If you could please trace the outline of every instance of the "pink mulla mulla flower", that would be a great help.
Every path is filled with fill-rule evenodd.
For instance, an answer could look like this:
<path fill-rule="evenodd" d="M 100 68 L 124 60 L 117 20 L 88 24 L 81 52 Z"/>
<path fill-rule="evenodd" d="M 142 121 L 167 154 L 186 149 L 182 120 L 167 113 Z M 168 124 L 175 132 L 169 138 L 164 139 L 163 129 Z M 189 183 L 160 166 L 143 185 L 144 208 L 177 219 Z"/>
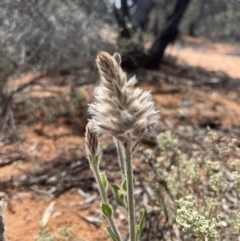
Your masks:
<path fill-rule="evenodd" d="M 116 53 L 112 56 L 105 52 L 100 52 L 97 57 L 96 61 L 101 79 L 101 85 L 94 90 L 95 102 L 89 105 L 89 111 L 92 116 L 91 121 L 97 132 L 101 134 L 104 133 L 108 133 L 119 140 L 124 141 L 128 140 L 133 141 L 138 141 L 144 133 L 148 132 L 151 129 L 158 123 L 159 116 L 158 112 L 154 110 L 154 103 L 151 94 L 138 88 L 134 88 L 135 83 L 137 82 L 135 76 L 128 81 L 125 73 L 123 71 L 120 66 L 121 59 L 120 55 Z"/>

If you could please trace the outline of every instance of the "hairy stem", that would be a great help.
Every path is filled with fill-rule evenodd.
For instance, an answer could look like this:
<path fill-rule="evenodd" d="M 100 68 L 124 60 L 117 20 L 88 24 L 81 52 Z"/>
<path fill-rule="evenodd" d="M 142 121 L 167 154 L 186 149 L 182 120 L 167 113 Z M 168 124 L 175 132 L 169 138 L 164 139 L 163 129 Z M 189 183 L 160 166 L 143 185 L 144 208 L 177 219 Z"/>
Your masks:
<path fill-rule="evenodd" d="M 98 165 L 98 161 L 96 161 L 92 159 L 90 162 L 97 182 L 99 187 L 100 195 L 101 193 L 102 202 L 106 203 L 110 205 L 107 196 L 106 191 L 101 179 L 100 174 L 99 168 Z M 118 230 L 114 221 L 112 217 L 108 218 L 107 217 L 110 226 L 116 237 L 118 241 L 121 241 L 121 238 Z M 95 158 L 97 157 L 92 157 Z"/>
<path fill-rule="evenodd" d="M 129 241 L 136 241 L 135 222 L 135 217 L 134 198 L 133 191 L 134 187 L 134 183 L 132 165 L 132 161 L 131 144 L 132 143 L 128 142 L 124 145 L 126 156 L 126 173 L 127 191 L 127 196 L 128 214 L 129 230 L 129 234 L 130 238 Z"/>
<path fill-rule="evenodd" d="M 124 158 L 122 146 L 122 143 L 115 138 L 114 139 L 116 146 L 118 154 L 119 163 L 122 174 L 122 175 L 125 179 L 125 167 Z"/>
<path fill-rule="evenodd" d="M 105 188 L 101 180 L 100 175 L 99 169 L 97 165 L 92 165 L 93 171 L 95 175 L 96 180 L 98 184 L 100 193 L 101 195 L 102 201 L 106 203 L 109 203 L 106 193 Z"/>

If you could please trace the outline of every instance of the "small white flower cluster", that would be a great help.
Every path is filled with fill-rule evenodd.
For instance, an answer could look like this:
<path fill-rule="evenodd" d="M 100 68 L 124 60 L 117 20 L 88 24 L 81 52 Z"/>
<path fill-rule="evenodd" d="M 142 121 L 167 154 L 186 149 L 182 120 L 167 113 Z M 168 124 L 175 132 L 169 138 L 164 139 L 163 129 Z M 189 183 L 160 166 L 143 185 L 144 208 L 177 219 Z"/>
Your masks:
<path fill-rule="evenodd" d="M 176 220 L 183 228 L 185 232 L 191 231 L 194 235 L 204 237 L 205 239 L 203 240 L 215 240 L 218 238 L 218 234 L 217 229 L 220 228 L 224 228 L 228 225 L 227 224 L 220 216 L 211 220 L 206 219 L 206 217 L 193 210 L 192 208 L 194 204 L 191 200 L 192 196 L 191 195 L 186 197 L 185 201 L 182 197 L 178 202 L 178 203 L 180 207 L 177 211 L 177 216 Z"/>

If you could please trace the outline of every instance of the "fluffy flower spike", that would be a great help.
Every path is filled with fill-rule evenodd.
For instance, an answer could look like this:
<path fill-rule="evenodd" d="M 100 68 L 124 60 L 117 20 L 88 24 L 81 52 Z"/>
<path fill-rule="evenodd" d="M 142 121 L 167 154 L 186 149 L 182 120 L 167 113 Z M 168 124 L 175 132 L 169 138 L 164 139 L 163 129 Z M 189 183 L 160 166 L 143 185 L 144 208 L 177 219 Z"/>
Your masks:
<path fill-rule="evenodd" d="M 97 57 L 96 61 L 99 72 L 101 78 L 101 82 L 100 86 L 96 88 L 94 93 L 95 97 L 95 103 L 89 105 L 89 111 L 93 118 L 91 121 L 99 133 L 107 133 L 117 138 L 118 140 L 123 141 L 130 140 L 134 142 L 138 141 L 144 133 L 148 132 L 151 129 L 158 123 L 159 116 L 157 111 L 155 111 L 152 97 L 150 93 L 134 87 L 135 83 L 137 82 L 135 76 L 128 81 L 126 75 L 123 71 L 120 65 L 121 63 L 121 57 L 117 52 L 112 56 L 105 52 L 100 52 Z"/>
<path fill-rule="evenodd" d="M 90 122 L 89 121 L 86 127 L 85 138 L 85 142 L 86 146 L 87 154 L 93 156 L 98 156 L 100 154 L 99 150 L 99 146 L 97 133 L 94 132 L 92 123 Z"/>

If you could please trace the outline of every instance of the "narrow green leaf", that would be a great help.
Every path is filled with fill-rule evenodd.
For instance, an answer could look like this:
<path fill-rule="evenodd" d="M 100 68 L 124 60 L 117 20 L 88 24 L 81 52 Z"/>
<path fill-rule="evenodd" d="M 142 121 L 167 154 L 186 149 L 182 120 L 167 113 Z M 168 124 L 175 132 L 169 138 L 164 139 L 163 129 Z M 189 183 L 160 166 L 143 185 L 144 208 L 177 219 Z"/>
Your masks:
<path fill-rule="evenodd" d="M 113 241 L 118 241 L 118 240 L 111 228 L 110 228 L 108 225 L 107 230 Z"/>
<path fill-rule="evenodd" d="M 107 188 L 108 184 L 108 180 L 107 180 L 105 172 L 101 172 L 100 175 L 101 181 L 105 189 Z"/>
<path fill-rule="evenodd" d="M 112 190 L 113 188 L 113 193 L 116 201 L 118 205 L 126 208 L 125 197 L 124 193 L 121 192 L 121 190 L 120 186 L 119 186 L 115 184 L 111 184 Z"/>
<path fill-rule="evenodd" d="M 127 185 L 126 180 L 125 178 L 121 185 L 122 191 L 123 189 L 126 193 L 127 189 Z"/>
<path fill-rule="evenodd" d="M 125 195 L 121 192 L 119 192 L 119 196 L 121 200 L 124 200 Z"/>
<path fill-rule="evenodd" d="M 140 211 L 140 222 L 139 220 L 140 234 L 143 230 L 143 229 L 145 221 L 145 210 L 143 209 L 141 210 Z"/>
<path fill-rule="evenodd" d="M 140 217 L 139 224 L 137 226 L 137 230 L 136 231 L 137 237 L 139 237 L 143 230 L 145 221 L 145 211 L 143 208 L 140 212 Z"/>
<path fill-rule="evenodd" d="M 111 218 L 112 216 L 112 207 L 107 203 L 102 203 L 101 209 L 103 214 L 108 218 Z"/>
<path fill-rule="evenodd" d="M 116 184 L 111 184 L 112 189 L 118 191 L 122 188 Z"/>

